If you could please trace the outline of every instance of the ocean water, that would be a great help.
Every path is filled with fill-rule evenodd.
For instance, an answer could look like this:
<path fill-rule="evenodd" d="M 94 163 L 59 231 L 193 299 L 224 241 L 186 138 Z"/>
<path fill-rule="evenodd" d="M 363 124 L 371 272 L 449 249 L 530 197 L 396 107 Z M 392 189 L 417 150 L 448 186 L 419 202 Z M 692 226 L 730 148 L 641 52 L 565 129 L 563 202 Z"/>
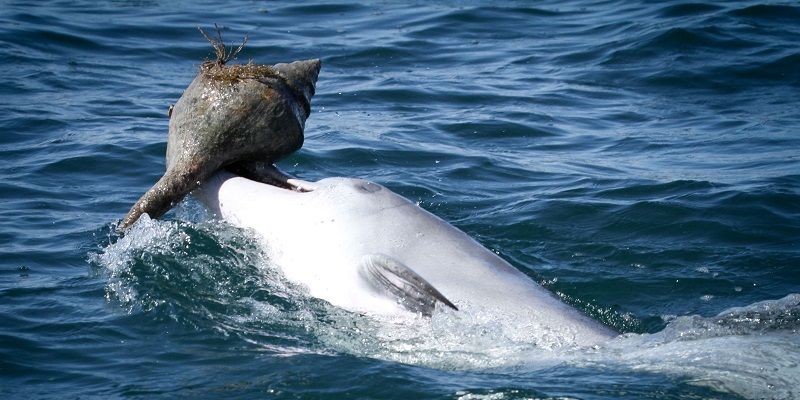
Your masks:
<path fill-rule="evenodd" d="M 795 2 L 722 1 L 410 2 L 361 2 L 15 1 L 0 0 L 0 393 L 1 398 L 214 398 L 679 399 L 800 398 L 800 6 Z M 323 64 L 302 149 L 279 164 L 286 171 L 309 181 L 330 176 L 362 177 L 381 183 L 460 228 L 569 303 L 624 334 L 608 343 L 591 349 L 544 349 L 535 347 L 526 328 L 477 315 L 444 313 L 403 321 L 354 315 L 305 294 L 303 288 L 285 280 L 250 234 L 214 219 L 191 197 L 160 220 L 141 220 L 125 238 L 114 234 L 114 226 L 164 170 L 168 106 L 176 101 L 212 50 L 195 27 L 217 24 L 231 45 L 250 35 L 240 59 L 268 63 L 321 57 Z"/>

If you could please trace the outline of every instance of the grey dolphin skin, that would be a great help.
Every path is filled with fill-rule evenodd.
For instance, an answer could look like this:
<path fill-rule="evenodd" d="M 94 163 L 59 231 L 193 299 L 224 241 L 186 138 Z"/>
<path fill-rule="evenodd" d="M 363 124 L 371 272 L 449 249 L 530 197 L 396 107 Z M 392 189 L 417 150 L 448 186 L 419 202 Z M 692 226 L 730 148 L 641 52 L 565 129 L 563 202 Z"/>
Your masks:
<path fill-rule="evenodd" d="M 239 173 L 245 171 L 257 171 L 299 149 L 303 143 L 304 124 L 310 113 L 310 103 L 321 66 L 320 60 L 316 59 L 272 65 L 250 64 L 224 65 L 231 55 L 227 51 L 220 41 L 210 40 L 217 51 L 217 60 L 203 63 L 197 75 L 171 110 L 166 161 L 167 169 L 163 177 L 137 201 L 116 229 L 121 232 L 137 221 L 143 213 L 157 219 L 214 173 L 226 167 Z"/>

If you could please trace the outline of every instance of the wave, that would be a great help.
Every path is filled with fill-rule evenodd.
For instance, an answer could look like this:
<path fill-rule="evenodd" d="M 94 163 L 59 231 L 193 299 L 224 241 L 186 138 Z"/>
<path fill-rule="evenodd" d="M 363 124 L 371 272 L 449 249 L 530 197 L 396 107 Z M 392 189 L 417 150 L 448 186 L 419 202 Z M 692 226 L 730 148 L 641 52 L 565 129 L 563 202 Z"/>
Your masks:
<path fill-rule="evenodd" d="M 788 22 L 800 22 L 800 7 L 791 5 L 769 4 L 758 4 L 736 9 L 729 11 L 728 14 L 736 17 L 752 19 L 761 19 L 771 23 L 775 21 Z"/>
<path fill-rule="evenodd" d="M 684 3 L 682 4 L 668 5 L 659 10 L 659 15 L 663 17 L 670 18 L 688 17 L 691 16 L 712 13 L 723 9 L 723 7 L 718 5 L 706 3 Z"/>

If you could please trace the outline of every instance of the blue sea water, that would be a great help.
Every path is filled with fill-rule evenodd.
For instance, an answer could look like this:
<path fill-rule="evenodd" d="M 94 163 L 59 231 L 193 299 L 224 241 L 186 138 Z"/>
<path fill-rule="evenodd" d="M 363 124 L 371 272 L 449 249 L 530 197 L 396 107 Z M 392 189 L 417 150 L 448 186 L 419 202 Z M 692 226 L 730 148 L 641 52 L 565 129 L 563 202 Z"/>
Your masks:
<path fill-rule="evenodd" d="M 0 361 L 1 398 L 438 398 L 477 399 L 572 398 L 588 399 L 800 398 L 800 6 L 795 2 L 722 1 L 408 2 L 359 2 L 0 1 Z M 142 220 L 123 238 L 112 228 L 164 170 L 168 106 L 176 101 L 212 50 L 196 29 L 216 23 L 231 44 L 250 34 L 240 60 L 271 63 L 318 57 L 324 61 L 303 148 L 279 165 L 307 181 L 330 176 L 364 177 L 383 184 L 455 225 L 579 309 L 625 334 L 594 349 L 539 349 L 524 340 L 533 334 L 466 315 L 461 319 L 438 315 L 408 326 L 351 314 L 311 297 L 283 278 L 249 233 L 212 219 L 191 197 L 161 220 Z"/>

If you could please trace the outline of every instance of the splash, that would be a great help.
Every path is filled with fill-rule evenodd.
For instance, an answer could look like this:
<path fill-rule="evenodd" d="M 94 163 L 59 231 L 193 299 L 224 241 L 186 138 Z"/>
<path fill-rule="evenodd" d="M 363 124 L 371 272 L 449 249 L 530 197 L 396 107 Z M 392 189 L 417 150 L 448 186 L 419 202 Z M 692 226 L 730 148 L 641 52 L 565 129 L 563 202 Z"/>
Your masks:
<path fill-rule="evenodd" d="M 486 314 L 475 308 L 454 312 L 445 309 L 437 311 L 432 318 L 382 318 L 342 321 L 336 333 L 327 332 L 326 344 L 340 351 L 398 362 L 451 370 L 493 369 L 535 372 L 563 366 L 600 371 L 625 371 L 661 374 L 685 383 L 750 398 L 795 398 L 800 395 L 800 336 L 800 295 L 792 294 L 782 299 L 757 303 L 746 307 L 729 309 L 713 317 L 688 316 L 676 318 L 661 332 L 654 334 L 633 334 L 623 335 L 601 346 L 586 348 L 551 348 L 541 345 L 544 341 L 535 329 Z"/>
<path fill-rule="evenodd" d="M 539 326 L 522 324 L 510 316 L 501 315 L 472 304 L 460 304 L 458 312 L 439 306 L 430 318 L 412 315 L 372 316 L 340 321 L 335 332 L 328 331 L 325 340 L 328 345 L 341 351 L 369 357 L 441 369 L 454 370 L 493 368 L 524 364 L 527 360 L 552 358 L 555 349 L 560 347 L 560 332 L 546 332 Z"/>
<path fill-rule="evenodd" d="M 603 349 L 586 354 L 585 363 L 589 365 L 606 366 L 664 374 L 675 377 L 683 377 L 688 383 L 750 398 L 795 398 L 800 395 L 800 337 L 798 333 L 800 329 L 800 294 L 791 294 L 781 299 L 761 302 L 749 306 L 729 309 L 713 317 L 687 316 L 675 318 L 663 331 L 653 334 L 623 336 L 611 342 Z"/>
<path fill-rule="evenodd" d="M 248 344 L 255 350 L 280 357 L 289 357 L 302 354 L 332 354 L 330 347 L 323 345 L 319 338 L 327 336 L 319 332 L 333 332 L 332 324 L 360 318 L 307 295 L 305 289 L 288 281 L 268 257 L 269 251 L 254 239 L 253 233 L 211 218 L 196 201 L 182 202 L 178 210 L 179 221 L 151 219 L 145 215 L 131 227 L 126 234 L 89 255 L 89 261 L 106 281 L 105 290 L 107 302 L 126 314 L 139 314 L 153 319 L 155 323 L 164 324 L 166 319 L 209 336 L 234 337 Z"/>

